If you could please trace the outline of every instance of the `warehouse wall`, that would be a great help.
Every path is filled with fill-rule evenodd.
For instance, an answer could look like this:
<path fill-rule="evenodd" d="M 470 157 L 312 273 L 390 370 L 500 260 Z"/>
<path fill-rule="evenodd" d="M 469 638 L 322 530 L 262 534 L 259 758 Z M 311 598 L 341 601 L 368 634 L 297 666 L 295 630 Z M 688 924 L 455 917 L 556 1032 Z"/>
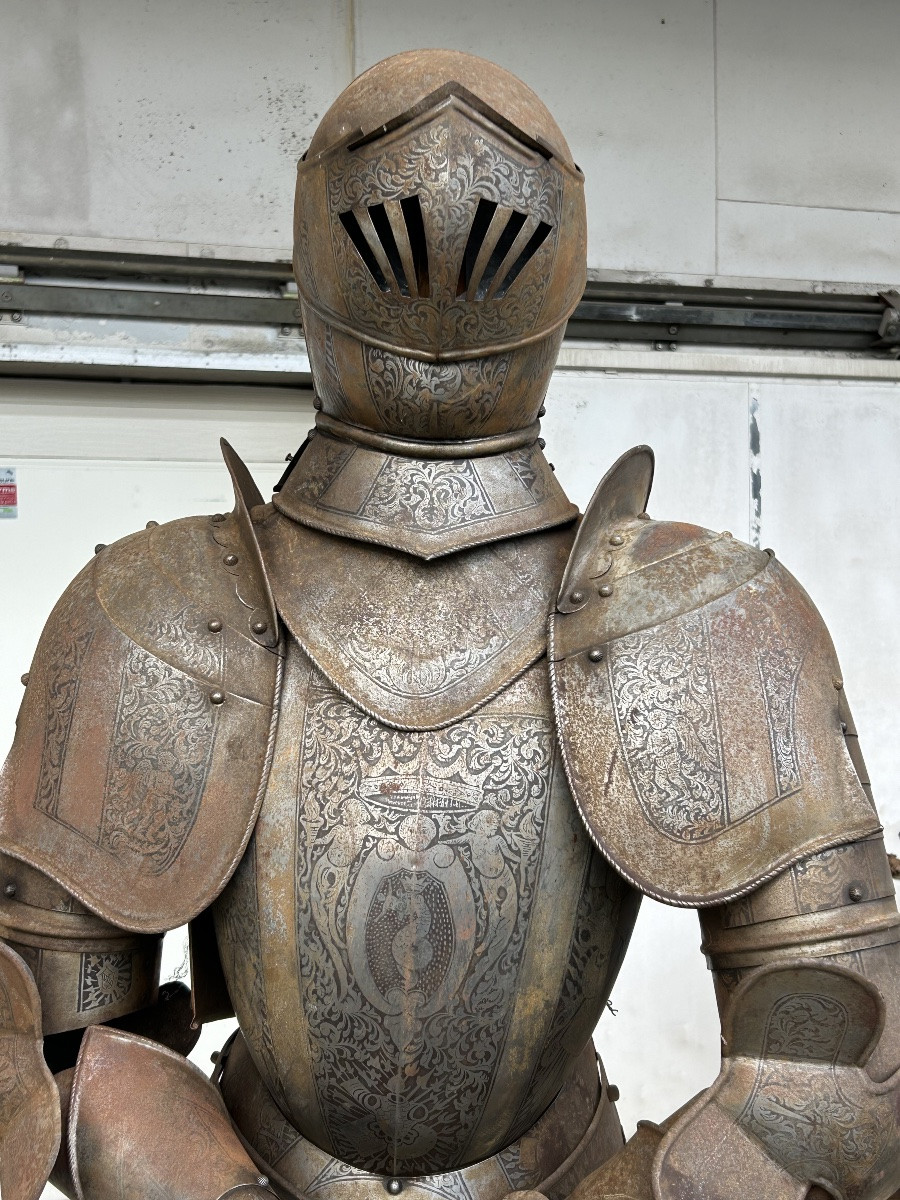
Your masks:
<path fill-rule="evenodd" d="M 0 237 L 38 241 L 162 243 L 174 251 L 288 255 L 294 165 L 325 108 L 351 76 L 393 51 L 440 44 L 492 57 L 533 84 L 557 117 L 587 178 L 592 269 L 699 281 L 731 277 L 891 284 L 896 282 L 900 242 L 900 166 L 890 146 L 890 108 L 900 31 L 900 6 L 890 0 L 753 0 L 496 0 L 489 6 L 465 0 L 347 0 L 320 4 L 311 0 L 126 0 L 0 0 L 6 47 L 0 78 Z"/>
<path fill-rule="evenodd" d="M 557 115 L 588 178 L 591 268 L 599 274 L 721 283 L 734 278 L 877 287 L 900 277 L 900 181 L 887 136 L 900 11 L 894 0 L 857 0 L 852 13 L 836 0 L 556 0 L 325 3 L 290 0 L 125 0 L 0 0 L 0 21 L 9 47 L 0 70 L 0 239 L 199 254 L 288 255 L 294 164 L 325 107 L 355 71 L 407 45 L 447 44 L 493 57 L 531 81 Z M 900 520 L 895 464 L 900 450 L 896 363 L 867 375 L 867 363 L 799 357 L 780 366 L 771 358 L 570 350 L 553 380 L 545 425 L 548 451 L 573 499 L 583 505 L 605 469 L 629 444 L 651 442 L 659 454 L 652 515 L 690 520 L 770 545 L 811 590 L 834 634 L 893 851 L 900 826 L 900 755 L 892 727 L 900 699 Z M 229 482 L 218 459 L 217 438 L 223 433 L 246 458 L 265 492 L 312 420 L 310 396 L 302 391 L 0 379 L 0 464 L 19 470 L 20 516 L 0 523 L 0 560 L 5 600 L 0 628 L 0 754 L 8 743 L 32 648 L 53 601 L 99 542 L 108 542 L 146 523 L 229 505 Z M 694 914 L 646 902 L 623 974 L 597 1034 L 630 1132 L 638 1118 L 660 1119 L 713 1078 L 718 1066 L 718 1032 Z M 169 970 L 179 970 L 183 951 L 177 934 L 168 951 Z M 223 1031 L 214 1027 L 195 1056 L 201 1064 Z M 761 509 L 751 506 L 751 472 L 761 478 Z M 759 432 L 759 456 L 752 454 L 751 422 Z"/>

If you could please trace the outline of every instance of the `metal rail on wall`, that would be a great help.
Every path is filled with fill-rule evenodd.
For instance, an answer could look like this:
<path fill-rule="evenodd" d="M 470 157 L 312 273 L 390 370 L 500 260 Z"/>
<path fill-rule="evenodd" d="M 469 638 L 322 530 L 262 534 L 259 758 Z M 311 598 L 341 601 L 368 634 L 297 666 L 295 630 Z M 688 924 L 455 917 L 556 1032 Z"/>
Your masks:
<path fill-rule="evenodd" d="M 35 248 L 0 244 L 0 370 L 6 373 L 245 382 L 296 386 L 309 384 L 309 365 L 300 328 L 296 291 L 289 262 L 262 262 Z M 900 358 L 900 292 L 873 295 L 775 291 L 591 281 L 567 326 L 567 338 L 677 350 L 681 346 L 715 345 L 847 352 Z"/>

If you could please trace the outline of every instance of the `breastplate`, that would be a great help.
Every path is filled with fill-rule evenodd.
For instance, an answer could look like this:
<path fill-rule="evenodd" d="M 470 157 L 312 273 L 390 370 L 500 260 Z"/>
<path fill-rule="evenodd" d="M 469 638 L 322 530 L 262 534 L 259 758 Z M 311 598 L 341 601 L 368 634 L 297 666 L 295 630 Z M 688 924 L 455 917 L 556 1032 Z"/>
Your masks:
<path fill-rule="evenodd" d="M 553 728 L 545 660 L 541 659 L 478 711 L 436 731 L 390 729 L 337 691 L 294 641 L 288 642 L 283 705 L 263 809 L 245 858 L 216 907 L 216 928 L 230 993 L 253 1059 L 284 1115 L 311 1141 L 349 1164 L 385 1174 L 424 1175 L 464 1166 L 499 1151 L 531 1126 L 558 1092 L 603 1010 L 636 916 L 638 896 L 592 848 L 566 785 Z"/>

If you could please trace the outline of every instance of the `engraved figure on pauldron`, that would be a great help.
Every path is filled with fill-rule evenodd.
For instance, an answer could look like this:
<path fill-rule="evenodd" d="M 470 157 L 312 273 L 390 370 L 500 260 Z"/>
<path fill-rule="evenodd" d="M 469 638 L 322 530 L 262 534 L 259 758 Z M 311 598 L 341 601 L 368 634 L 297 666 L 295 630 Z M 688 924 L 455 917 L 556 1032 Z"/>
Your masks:
<path fill-rule="evenodd" d="M 550 113 L 526 86 L 502 69 L 460 52 L 420 51 L 385 60 L 353 82 L 326 114 L 298 170 L 295 270 L 316 392 L 317 422 L 268 504 L 231 446 L 222 445 L 235 490 L 234 511 L 150 528 L 100 551 L 53 611 L 34 659 L 12 751 L 0 778 L 0 1033 L 0 1189 L 15 1200 L 36 1200 L 49 1174 L 66 1195 L 102 1200 L 138 1195 L 204 1200 L 235 1196 L 369 1200 L 411 1191 L 417 1200 L 499 1200 L 516 1191 L 557 1200 L 737 1200 L 747 1195 L 802 1200 L 813 1188 L 843 1200 L 885 1200 L 900 1184 L 900 977 L 894 888 L 830 637 L 808 597 L 773 556 L 704 529 L 648 516 L 653 453 L 637 446 L 611 467 L 582 516 L 567 499 L 544 455 L 538 422 L 566 322 L 585 287 L 583 177 Z M 642 1125 L 627 1144 L 591 1040 L 626 951 L 642 894 L 698 910 L 722 1022 L 722 1071 L 663 1126 Z M 161 934 L 190 922 L 192 992 L 157 989 Z M 218 1054 L 212 1082 L 186 1061 L 200 1024 L 234 1013 L 240 1028 Z"/>

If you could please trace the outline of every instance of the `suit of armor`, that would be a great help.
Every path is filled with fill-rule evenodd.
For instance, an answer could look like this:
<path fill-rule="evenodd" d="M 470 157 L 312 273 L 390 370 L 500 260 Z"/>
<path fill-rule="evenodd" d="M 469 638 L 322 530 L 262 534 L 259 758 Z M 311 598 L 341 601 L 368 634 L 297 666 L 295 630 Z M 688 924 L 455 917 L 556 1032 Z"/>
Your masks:
<path fill-rule="evenodd" d="M 808 597 L 772 556 L 698 527 L 650 519 L 651 451 L 639 446 L 613 465 L 580 520 L 543 456 L 537 421 L 567 318 L 584 290 L 585 226 L 581 175 L 556 124 L 532 92 L 505 71 L 457 52 L 416 52 L 385 61 L 354 81 L 326 115 L 298 172 L 295 267 L 319 410 L 315 427 L 267 504 L 233 450 L 223 447 L 235 492 L 234 512 L 156 525 L 98 552 L 51 614 L 33 662 L 0 797 L 0 933 L 0 1185 L 6 1198 L 33 1200 L 49 1175 L 70 1195 L 102 1200 L 147 1196 L 197 1200 L 243 1194 L 376 1200 L 385 1193 L 495 1200 L 517 1191 L 594 1200 L 886 1198 L 899 1186 L 897 916 L 892 881 L 830 638 Z M 723 1022 L 722 1071 L 713 1084 L 660 1127 L 643 1124 L 627 1146 L 590 1040 L 625 952 L 641 894 L 698 908 Z M 239 1025 L 208 1082 L 182 1056 L 192 1044 L 178 991 L 157 992 L 160 935 L 190 921 L 194 1024 L 235 1011 Z"/>

